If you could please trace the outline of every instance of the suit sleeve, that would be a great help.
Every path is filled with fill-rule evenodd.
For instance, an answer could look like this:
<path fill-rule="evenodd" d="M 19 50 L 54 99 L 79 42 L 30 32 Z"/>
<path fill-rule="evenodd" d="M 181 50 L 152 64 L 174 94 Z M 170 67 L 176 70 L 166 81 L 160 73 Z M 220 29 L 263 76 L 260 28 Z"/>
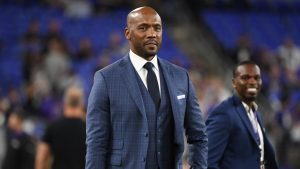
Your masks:
<path fill-rule="evenodd" d="M 229 116 L 224 109 L 222 111 L 222 108 L 218 108 L 218 109 L 210 113 L 206 122 L 207 128 L 207 133 L 209 142 L 208 143 L 208 169 L 220 169 L 220 163 L 226 147 L 227 146 L 230 134 L 231 122 Z"/>
<path fill-rule="evenodd" d="M 186 133 L 187 137 L 187 141 L 189 144 L 189 163 L 192 169 L 206 169 L 207 167 L 207 154 L 208 148 L 207 146 L 208 142 L 206 133 L 206 129 L 204 121 L 203 116 L 199 107 L 198 101 L 196 97 L 194 88 L 191 81 L 189 79 L 188 84 L 188 91 L 186 112 L 184 126 L 185 124 Z"/>
<path fill-rule="evenodd" d="M 86 142 L 87 146 L 86 161 L 86 165 L 85 169 L 96 169 L 105 168 L 106 164 L 106 159 L 108 150 L 107 149 L 109 143 L 110 117 L 109 105 L 109 101 L 106 83 L 103 76 L 99 70 L 95 75 L 94 79 L 94 83 L 88 100 L 87 117 L 86 130 Z"/>

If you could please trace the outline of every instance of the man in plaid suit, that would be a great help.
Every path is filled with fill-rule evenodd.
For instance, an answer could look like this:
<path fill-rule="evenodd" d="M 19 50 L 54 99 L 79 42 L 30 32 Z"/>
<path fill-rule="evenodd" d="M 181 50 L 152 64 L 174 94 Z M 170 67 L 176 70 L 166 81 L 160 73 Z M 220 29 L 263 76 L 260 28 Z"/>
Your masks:
<path fill-rule="evenodd" d="M 162 39 L 162 28 L 161 19 L 157 12 L 152 8 L 148 7 L 140 7 L 130 12 L 127 17 L 127 26 L 125 29 L 125 34 L 130 46 L 130 50 L 129 54 L 118 61 L 100 70 L 95 73 L 94 83 L 88 100 L 87 123 L 87 142 L 86 169 L 175 169 L 182 169 L 182 154 L 184 150 L 184 131 L 187 136 L 187 140 L 190 145 L 190 167 L 196 169 L 205 169 L 207 165 L 207 137 L 205 131 L 205 126 L 194 90 L 188 74 L 185 70 L 166 61 L 157 57 L 157 53 L 160 47 Z"/>

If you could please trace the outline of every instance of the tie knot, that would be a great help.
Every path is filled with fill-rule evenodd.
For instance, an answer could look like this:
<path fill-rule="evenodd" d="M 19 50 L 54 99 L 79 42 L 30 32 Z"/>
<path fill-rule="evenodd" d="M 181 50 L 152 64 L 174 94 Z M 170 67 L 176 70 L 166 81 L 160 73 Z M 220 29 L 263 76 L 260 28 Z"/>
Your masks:
<path fill-rule="evenodd" d="M 148 70 L 146 71 L 152 70 L 153 65 L 154 66 L 151 62 L 147 62 L 143 67 L 146 69 Z"/>

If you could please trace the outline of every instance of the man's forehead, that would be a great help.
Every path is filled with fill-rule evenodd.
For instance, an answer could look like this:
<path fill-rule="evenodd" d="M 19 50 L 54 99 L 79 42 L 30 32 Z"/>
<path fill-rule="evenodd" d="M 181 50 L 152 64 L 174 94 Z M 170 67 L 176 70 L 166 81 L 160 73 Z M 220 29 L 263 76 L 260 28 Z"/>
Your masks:
<path fill-rule="evenodd" d="M 161 22 L 161 20 L 158 14 L 146 14 L 138 13 L 134 13 L 128 17 L 129 22 L 130 21 L 139 20 L 146 20 L 151 19 L 151 20 L 155 19 L 157 22 Z"/>
<path fill-rule="evenodd" d="M 235 72 L 241 75 L 244 74 L 260 74 L 260 70 L 258 66 L 253 64 L 248 64 L 244 65 L 240 65 L 237 69 L 237 72 Z"/>
<path fill-rule="evenodd" d="M 143 22 L 145 22 L 146 24 L 147 21 L 152 22 L 154 21 L 158 23 L 159 24 L 161 24 L 161 19 L 159 15 L 159 14 L 154 11 L 150 10 L 135 10 L 131 12 L 128 15 L 127 20 L 128 24 L 136 22 L 139 22 L 139 24 Z"/>
<path fill-rule="evenodd" d="M 133 19 L 134 18 L 141 17 L 141 13 L 139 12 L 131 12 L 128 17 Z"/>

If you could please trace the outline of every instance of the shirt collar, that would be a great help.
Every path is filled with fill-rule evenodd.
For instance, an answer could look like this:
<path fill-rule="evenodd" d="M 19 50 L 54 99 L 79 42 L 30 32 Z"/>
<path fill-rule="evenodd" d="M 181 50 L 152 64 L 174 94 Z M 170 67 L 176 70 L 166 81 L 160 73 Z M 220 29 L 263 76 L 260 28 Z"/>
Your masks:
<path fill-rule="evenodd" d="M 159 70 L 158 66 L 158 62 L 157 55 L 155 55 L 151 61 L 148 61 L 140 56 L 136 54 L 130 50 L 129 55 L 131 61 L 133 65 L 137 72 L 139 72 L 147 62 L 151 62 L 154 65 L 155 69 Z"/>
<path fill-rule="evenodd" d="M 252 112 L 257 111 L 258 107 L 258 106 L 254 101 L 252 104 L 252 111 L 254 111 Z M 250 107 L 244 102 L 242 102 L 243 105 L 247 112 L 251 112 L 249 111 L 251 107 Z"/>

